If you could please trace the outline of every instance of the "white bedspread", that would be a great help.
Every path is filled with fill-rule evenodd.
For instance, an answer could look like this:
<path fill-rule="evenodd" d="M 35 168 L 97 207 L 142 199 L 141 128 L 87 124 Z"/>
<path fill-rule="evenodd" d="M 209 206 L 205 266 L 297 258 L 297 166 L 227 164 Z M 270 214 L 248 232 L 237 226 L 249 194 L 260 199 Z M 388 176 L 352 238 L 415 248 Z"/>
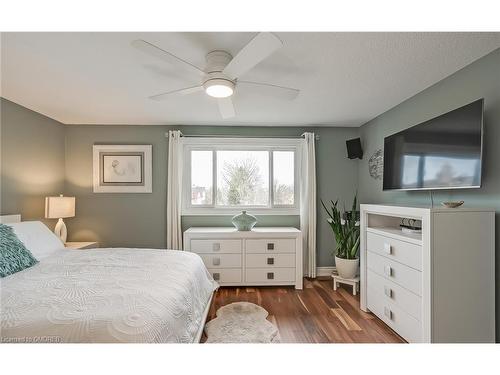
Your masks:
<path fill-rule="evenodd" d="M 193 342 L 203 318 L 203 313 L 212 293 L 217 286 L 198 255 L 188 252 L 167 250 L 114 248 L 78 251 L 74 250 L 62 250 L 29 269 L 14 274 L 0 280 L 1 295 L 0 306 L 1 313 L 0 336 L 2 342 L 164 342 L 184 343 Z"/>

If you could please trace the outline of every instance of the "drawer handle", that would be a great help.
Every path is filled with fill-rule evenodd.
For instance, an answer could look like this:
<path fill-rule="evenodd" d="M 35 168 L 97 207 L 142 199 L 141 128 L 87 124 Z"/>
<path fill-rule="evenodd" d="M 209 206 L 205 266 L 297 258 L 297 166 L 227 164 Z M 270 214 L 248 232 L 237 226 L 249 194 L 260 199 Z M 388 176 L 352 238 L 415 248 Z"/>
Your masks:
<path fill-rule="evenodd" d="M 390 254 L 392 254 L 392 248 L 390 244 L 388 243 L 384 243 L 384 249 L 385 253 Z"/>
<path fill-rule="evenodd" d="M 384 294 L 390 298 L 392 298 L 393 294 L 393 293 L 392 289 L 386 286 L 384 286 Z"/>
<path fill-rule="evenodd" d="M 267 243 L 267 250 L 272 250 L 276 249 L 274 247 L 274 243 Z"/>
<path fill-rule="evenodd" d="M 220 251 L 220 243 L 213 243 L 213 251 Z"/>
<path fill-rule="evenodd" d="M 268 273 L 267 274 L 267 279 L 269 280 L 273 280 L 274 278 L 274 273 L 272 272 Z"/>
<path fill-rule="evenodd" d="M 213 277 L 215 281 L 216 279 L 216 281 L 220 280 L 220 273 L 213 273 Z"/>
<path fill-rule="evenodd" d="M 392 320 L 393 318 L 393 314 L 391 310 L 387 307 L 384 307 L 384 314 L 388 319 Z"/>
<path fill-rule="evenodd" d="M 267 264 L 270 265 L 274 265 L 274 258 L 267 258 Z"/>
<path fill-rule="evenodd" d="M 387 276 L 391 276 L 393 275 L 393 271 L 391 267 L 389 266 L 385 266 L 384 268 L 384 272 Z"/>
<path fill-rule="evenodd" d="M 220 264 L 220 258 L 218 257 L 214 258 L 213 259 L 213 265 L 215 266 L 219 266 Z"/>

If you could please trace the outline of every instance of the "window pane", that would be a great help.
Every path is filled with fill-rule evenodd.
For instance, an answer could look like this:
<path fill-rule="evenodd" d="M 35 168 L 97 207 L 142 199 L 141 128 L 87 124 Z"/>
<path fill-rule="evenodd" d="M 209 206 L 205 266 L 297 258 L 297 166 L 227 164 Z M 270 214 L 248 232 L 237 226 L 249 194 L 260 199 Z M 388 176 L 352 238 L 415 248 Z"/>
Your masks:
<path fill-rule="evenodd" d="M 193 151 L 191 153 L 191 205 L 212 205 L 213 177 L 213 162 L 212 151 Z"/>
<path fill-rule="evenodd" d="M 268 151 L 217 151 L 217 205 L 226 206 L 267 206 L 269 199 L 269 155 Z"/>
<path fill-rule="evenodd" d="M 273 151 L 273 193 L 274 205 L 294 205 L 294 151 Z"/>

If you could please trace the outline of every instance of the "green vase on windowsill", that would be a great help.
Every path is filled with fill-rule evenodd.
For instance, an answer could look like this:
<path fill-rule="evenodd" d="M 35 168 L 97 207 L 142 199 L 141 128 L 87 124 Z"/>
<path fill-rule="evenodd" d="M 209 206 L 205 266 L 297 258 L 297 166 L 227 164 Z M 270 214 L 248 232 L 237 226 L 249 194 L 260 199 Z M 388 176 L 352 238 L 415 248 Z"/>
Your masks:
<path fill-rule="evenodd" d="M 238 231 L 251 231 L 257 222 L 257 218 L 253 215 L 249 214 L 245 210 L 241 213 L 237 215 L 236 215 L 232 218 L 232 222 Z"/>

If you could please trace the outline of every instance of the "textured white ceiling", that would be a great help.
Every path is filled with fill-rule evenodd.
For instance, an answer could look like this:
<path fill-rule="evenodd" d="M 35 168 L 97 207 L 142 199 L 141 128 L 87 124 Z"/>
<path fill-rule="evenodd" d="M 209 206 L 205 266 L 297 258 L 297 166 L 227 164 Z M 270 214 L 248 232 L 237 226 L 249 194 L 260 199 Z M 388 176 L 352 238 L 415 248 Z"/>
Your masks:
<path fill-rule="evenodd" d="M 294 87 L 301 90 L 299 97 L 291 102 L 257 96 L 242 90 L 236 93 L 234 100 L 237 117 L 222 121 L 215 101 L 202 92 L 161 102 L 151 101 L 148 96 L 200 83 L 158 60 L 144 54 L 130 46 L 131 41 L 142 38 L 202 68 L 206 53 L 215 49 L 223 49 L 235 55 L 256 33 L 2 33 L 1 96 L 67 124 L 135 124 L 154 125 L 158 124 L 193 125 L 281 125 L 358 126 L 476 60 L 500 46 L 500 33 L 277 33 L 285 46 L 240 79 Z"/>

